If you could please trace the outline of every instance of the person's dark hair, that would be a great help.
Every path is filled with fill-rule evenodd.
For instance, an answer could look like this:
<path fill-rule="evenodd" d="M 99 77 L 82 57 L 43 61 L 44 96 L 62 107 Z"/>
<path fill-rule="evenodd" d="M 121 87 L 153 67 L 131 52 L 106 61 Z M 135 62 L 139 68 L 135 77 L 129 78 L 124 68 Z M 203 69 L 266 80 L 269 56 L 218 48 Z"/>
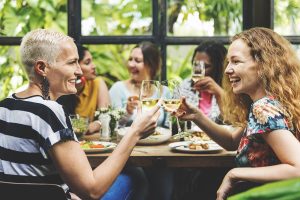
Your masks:
<path fill-rule="evenodd" d="M 133 49 L 136 48 L 141 48 L 141 49 L 143 56 L 144 64 L 146 64 L 150 69 L 150 74 L 152 79 L 154 79 L 159 71 L 161 67 L 161 61 L 160 52 L 158 48 L 155 44 L 152 43 L 147 41 L 143 41 L 135 46 Z"/>
<path fill-rule="evenodd" d="M 221 85 L 222 80 L 223 76 L 223 70 L 225 58 L 227 53 L 227 49 L 224 46 L 224 45 L 217 41 L 213 40 L 206 40 L 199 44 L 194 51 L 192 58 L 192 63 L 194 60 L 195 56 L 197 52 L 202 52 L 206 53 L 209 57 L 211 62 L 214 69 L 212 78 L 214 79 L 217 84 Z"/>
<path fill-rule="evenodd" d="M 79 61 L 78 59 L 79 62 L 83 60 L 85 53 L 85 51 L 88 51 L 88 48 L 85 47 L 80 44 L 76 44 L 79 57 Z"/>
<path fill-rule="evenodd" d="M 68 114 L 75 114 L 75 110 L 79 102 L 79 100 L 76 94 L 69 94 L 71 95 L 67 95 L 61 96 L 61 97 L 57 99 L 57 102 L 63 106 L 64 111 Z M 88 48 L 85 47 L 80 44 L 78 44 L 76 43 L 78 53 L 79 57 L 79 58 L 78 62 L 82 61 L 84 57 L 85 53 L 85 51 L 88 51 Z"/>

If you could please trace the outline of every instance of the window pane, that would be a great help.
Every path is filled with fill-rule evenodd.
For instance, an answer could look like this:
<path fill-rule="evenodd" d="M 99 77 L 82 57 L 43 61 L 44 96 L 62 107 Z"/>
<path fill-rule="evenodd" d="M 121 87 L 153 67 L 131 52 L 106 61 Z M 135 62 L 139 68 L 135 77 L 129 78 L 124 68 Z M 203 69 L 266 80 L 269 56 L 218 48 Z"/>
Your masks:
<path fill-rule="evenodd" d="M 20 59 L 19 52 L 19 46 L 1 46 L 0 51 L 0 86 L 1 90 L 0 95 L 0 100 L 1 100 L 11 93 L 15 91 L 16 91 L 16 89 L 25 84 L 28 83 L 26 74 L 25 73 L 20 62 L 19 57 Z"/>
<path fill-rule="evenodd" d="M 170 0 L 168 7 L 168 35 L 173 36 L 208 36 L 233 35 L 242 31 L 242 0 L 204 0 L 200 1 L 180 0 Z"/>
<path fill-rule="evenodd" d="M 83 45 L 88 48 L 92 55 L 93 59 L 93 61 L 96 67 L 96 71 L 98 75 L 103 76 L 109 88 L 114 82 L 115 82 L 119 80 L 124 80 L 128 79 L 129 75 L 127 68 L 127 60 L 129 56 L 131 49 L 136 45 L 125 45 L 121 44 L 123 45 Z"/>
<path fill-rule="evenodd" d="M 56 30 L 62 32 L 67 33 L 67 11 L 66 6 L 67 0 L 5 0 L 0 2 L 0 36 L 22 36 L 31 30 L 38 28 L 48 28 Z"/>
<path fill-rule="evenodd" d="M 300 45 L 297 45 L 293 44 L 293 46 L 296 52 L 299 59 L 300 59 Z"/>
<path fill-rule="evenodd" d="M 299 25 L 300 21 L 300 11 L 299 13 L 300 5 L 300 0 L 283 0 L 279 1 L 278 0 L 274 1 L 274 14 L 275 18 L 274 23 L 274 30 L 278 33 L 282 35 L 300 35 L 300 29 Z"/>
<path fill-rule="evenodd" d="M 133 0 L 129 1 L 119 0 L 82 0 L 82 35 L 150 35 L 152 32 L 152 0 Z"/>
<path fill-rule="evenodd" d="M 198 46 L 194 45 L 171 45 L 167 47 L 167 79 L 179 79 L 177 80 L 188 78 L 191 74 L 192 67 L 191 62 L 192 56 L 194 49 Z"/>

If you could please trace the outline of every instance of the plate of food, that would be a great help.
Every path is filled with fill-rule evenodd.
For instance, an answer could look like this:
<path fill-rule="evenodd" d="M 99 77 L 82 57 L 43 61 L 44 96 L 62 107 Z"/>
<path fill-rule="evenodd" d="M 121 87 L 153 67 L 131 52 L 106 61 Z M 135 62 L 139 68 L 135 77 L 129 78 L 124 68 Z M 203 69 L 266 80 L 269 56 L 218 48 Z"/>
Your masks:
<path fill-rule="evenodd" d="M 165 142 L 169 140 L 171 136 L 171 131 L 168 129 L 160 127 L 157 127 L 154 133 L 147 137 L 148 138 L 140 139 L 137 144 L 148 145 L 156 144 L 160 144 Z M 122 138 L 127 132 L 130 127 L 126 127 L 118 129 L 118 136 Z"/>
<path fill-rule="evenodd" d="M 193 142 L 202 141 L 211 141 L 211 139 L 205 132 L 201 131 L 187 131 L 189 132 L 185 135 L 184 140 L 187 141 L 195 141 Z"/>
<path fill-rule="evenodd" d="M 211 141 L 211 138 L 204 132 L 200 130 L 201 131 L 187 130 L 172 136 L 173 141 L 178 141 L 179 139 L 183 139 L 185 141 L 195 141 L 193 142 L 202 141 Z"/>
<path fill-rule="evenodd" d="M 80 145 L 83 150 L 87 153 L 98 152 L 108 152 L 113 150 L 117 145 L 116 143 L 100 141 L 80 141 Z"/>
<path fill-rule="evenodd" d="M 203 141 L 199 142 L 187 141 L 180 141 L 182 142 L 178 142 L 170 143 L 169 146 L 171 150 L 183 152 L 192 153 L 215 153 L 223 150 L 223 148 L 213 141 Z"/>

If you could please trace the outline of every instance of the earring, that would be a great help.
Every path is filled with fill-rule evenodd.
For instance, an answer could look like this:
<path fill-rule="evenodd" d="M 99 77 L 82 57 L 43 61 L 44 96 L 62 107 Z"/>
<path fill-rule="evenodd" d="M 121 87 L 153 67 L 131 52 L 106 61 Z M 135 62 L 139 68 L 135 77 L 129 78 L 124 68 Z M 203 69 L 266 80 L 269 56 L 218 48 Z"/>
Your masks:
<path fill-rule="evenodd" d="M 42 95 L 44 98 L 45 99 L 50 99 L 49 94 L 49 83 L 46 77 L 43 77 L 43 79 L 41 85 Z"/>

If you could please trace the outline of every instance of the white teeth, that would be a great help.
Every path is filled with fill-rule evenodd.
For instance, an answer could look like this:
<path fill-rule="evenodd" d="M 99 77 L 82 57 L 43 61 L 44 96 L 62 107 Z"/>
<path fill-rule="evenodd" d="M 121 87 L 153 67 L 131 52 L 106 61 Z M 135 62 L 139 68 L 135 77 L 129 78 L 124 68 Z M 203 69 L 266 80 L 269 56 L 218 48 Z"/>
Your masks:
<path fill-rule="evenodd" d="M 240 81 L 240 79 L 231 79 L 230 82 L 232 83 L 236 83 Z"/>

